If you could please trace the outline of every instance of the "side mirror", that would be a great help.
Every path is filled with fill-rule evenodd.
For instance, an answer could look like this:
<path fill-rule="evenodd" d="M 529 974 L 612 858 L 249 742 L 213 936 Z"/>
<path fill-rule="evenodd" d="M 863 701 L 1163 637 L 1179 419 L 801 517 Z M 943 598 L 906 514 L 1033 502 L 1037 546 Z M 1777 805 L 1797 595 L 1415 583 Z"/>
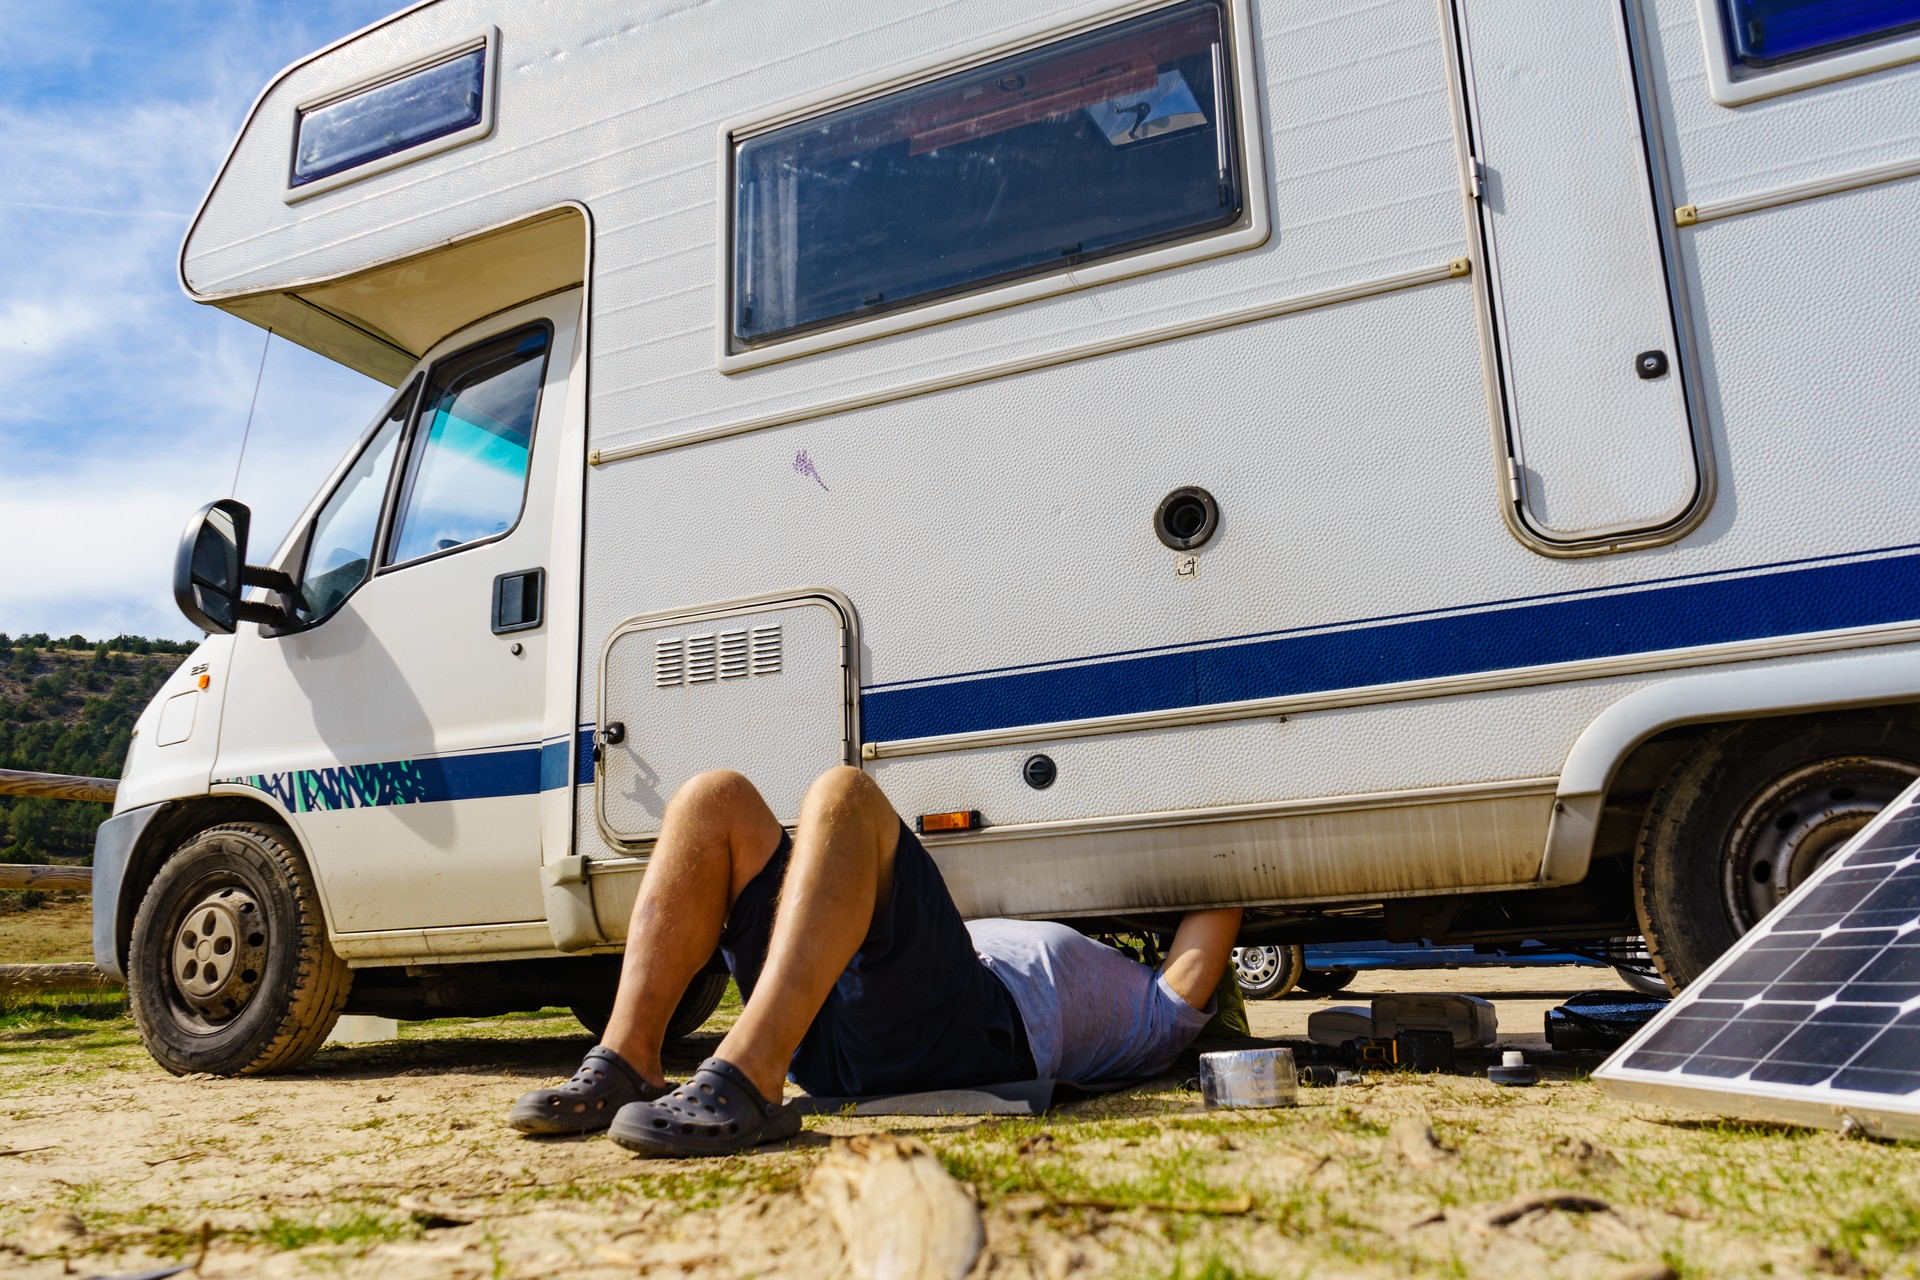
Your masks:
<path fill-rule="evenodd" d="M 254 622 L 274 626 L 288 626 L 296 620 L 284 608 L 240 599 L 245 586 L 257 586 L 290 594 L 295 588 L 291 577 L 278 571 L 245 564 L 251 509 L 234 499 L 213 501 L 197 511 L 187 524 L 176 558 L 174 578 L 174 600 L 188 619 L 209 633 L 232 634 L 238 622 Z"/>

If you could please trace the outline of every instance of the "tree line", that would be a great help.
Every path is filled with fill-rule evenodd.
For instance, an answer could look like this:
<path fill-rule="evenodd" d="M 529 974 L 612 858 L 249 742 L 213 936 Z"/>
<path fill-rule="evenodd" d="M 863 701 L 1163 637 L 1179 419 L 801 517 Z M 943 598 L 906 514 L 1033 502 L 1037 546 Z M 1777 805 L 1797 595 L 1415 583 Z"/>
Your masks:
<path fill-rule="evenodd" d="M 0 768 L 112 778 L 120 777 L 132 729 L 141 711 L 194 644 L 124 635 L 93 642 L 78 634 L 52 638 L 43 632 L 13 637 L 0 632 Z M 110 813 L 107 805 L 0 795 L 0 862 L 30 863 L 91 858 L 94 830 Z"/>

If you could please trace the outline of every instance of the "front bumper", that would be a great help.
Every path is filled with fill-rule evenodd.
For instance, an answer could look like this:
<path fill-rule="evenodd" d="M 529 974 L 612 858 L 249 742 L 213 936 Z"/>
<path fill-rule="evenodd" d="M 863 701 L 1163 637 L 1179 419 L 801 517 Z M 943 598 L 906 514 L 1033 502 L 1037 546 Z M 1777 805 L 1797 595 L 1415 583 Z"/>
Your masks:
<path fill-rule="evenodd" d="M 166 801 L 122 812 L 101 824 L 96 833 L 92 877 L 92 936 L 95 964 L 100 970 L 122 980 L 126 979 L 119 942 L 129 931 L 121 927 L 123 915 L 130 919 L 136 903 L 123 901 L 123 884 L 134 852 L 149 823 L 166 807 Z"/>

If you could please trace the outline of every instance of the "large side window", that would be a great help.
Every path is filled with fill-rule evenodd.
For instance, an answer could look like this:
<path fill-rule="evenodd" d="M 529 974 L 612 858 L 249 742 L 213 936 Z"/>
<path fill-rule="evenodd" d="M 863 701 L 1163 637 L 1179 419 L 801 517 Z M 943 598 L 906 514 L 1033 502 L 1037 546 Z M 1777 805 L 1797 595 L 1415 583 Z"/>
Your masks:
<path fill-rule="evenodd" d="M 1920 31 L 1920 0 L 1722 0 L 1730 37 L 1730 53 L 1736 68 L 1759 71 L 1826 56 L 1900 35 Z"/>
<path fill-rule="evenodd" d="M 422 400 L 406 477 L 395 519 L 389 563 L 403 563 L 504 534 L 516 524 L 524 501 L 534 426 L 550 343 L 548 330 L 544 326 L 513 332 L 444 360 L 434 368 Z"/>
<path fill-rule="evenodd" d="M 1224 3 L 1199 0 L 735 142 L 733 338 L 743 348 L 952 295 L 1111 257 L 1233 224 L 1242 213 L 1241 161 L 1232 139 Z"/>
<path fill-rule="evenodd" d="M 387 416 L 315 518 L 301 574 L 296 615 L 301 622 L 316 622 L 330 615 L 349 594 L 370 576 L 381 512 L 401 434 L 415 399 L 417 382 L 395 400 Z"/>

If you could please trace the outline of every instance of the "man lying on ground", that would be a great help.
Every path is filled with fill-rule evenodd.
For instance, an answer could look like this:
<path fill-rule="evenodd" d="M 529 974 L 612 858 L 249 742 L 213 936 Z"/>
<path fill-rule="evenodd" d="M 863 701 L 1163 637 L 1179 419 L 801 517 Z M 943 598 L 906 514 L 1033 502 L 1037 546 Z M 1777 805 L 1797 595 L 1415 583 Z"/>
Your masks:
<path fill-rule="evenodd" d="M 511 1126 L 530 1133 L 577 1133 L 608 1127 L 615 1143 L 649 1156 L 720 1155 L 790 1136 L 801 1128 L 798 1109 L 780 1101 L 787 1076 L 815 1096 L 855 1096 L 971 1087 L 1043 1078 L 1093 1082 L 1146 1078 L 1164 1071 L 1206 1024 L 1242 918 L 1239 909 L 1198 910 L 1184 916 L 1158 973 L 1060 924 L 1006 920 L 963 922 L 934 863 L 870 777 L 855 768 L 836 768 L 813 783 L 791 840 L 754 786 L 737 773 L 711 772 L 687 782 L 671 800 L 631 918 L 620 983 L 605 1037 L 566 1084 L 523 1095 L 508 1117 Z M 735 976 L 745 1005 L 737 1022 L 689 1081 L 669 1090 L 660 1063 L 665 1028 L 681 996 L 718 947 Z"/>

